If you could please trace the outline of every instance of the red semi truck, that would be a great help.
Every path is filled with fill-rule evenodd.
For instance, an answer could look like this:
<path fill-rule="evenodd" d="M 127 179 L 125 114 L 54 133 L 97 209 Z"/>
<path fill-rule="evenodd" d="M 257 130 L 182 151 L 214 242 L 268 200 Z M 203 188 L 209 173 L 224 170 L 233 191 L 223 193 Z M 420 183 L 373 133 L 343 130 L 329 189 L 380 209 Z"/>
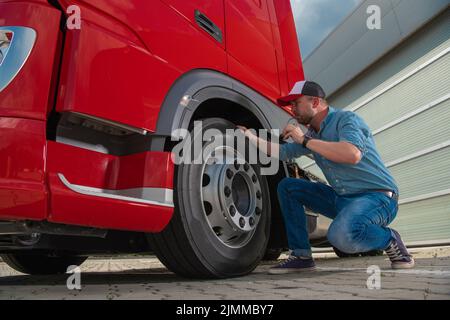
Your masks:
<path fill-rule="evenodd" d="M 276 194 L 277 183 L 289 173 L 284 162 L 276 175 L 266 176 L 259 174 L 259 164 L 234 166 L 229 179 L 221 179 L 226 168 L 173 163 L 170 153 L 175 143 L 170 139 L 172 131 L 180 127 L 191 131 L 194 121 L 202 120 L 204 128 L 228 129 L 240 124 L 253 128 L 283 128 L 291 115 L 276 104 L 276 98 L 287 93 L 294 82 L 304 78 L 294 21 L 289 0 L 134 0 L 123 1 L 101 0 L 0 0 L 0 252 L 4 261 L 21 272 L 32 274 L 64 273 L 69 265 L 80 264 L 90 255 L 101 253 L 154 252 L 165 266 L 177 274 L 190 277 L 228 277 L 250 273 L 266 254 L 287 246 Z M 67 28 L 74 4 L 81 18 L 80 28 Z M 239 214 L 242 223 L 236 223 L 233 215 Z M 316 228 L 312 219 L 311 232 Z"/>

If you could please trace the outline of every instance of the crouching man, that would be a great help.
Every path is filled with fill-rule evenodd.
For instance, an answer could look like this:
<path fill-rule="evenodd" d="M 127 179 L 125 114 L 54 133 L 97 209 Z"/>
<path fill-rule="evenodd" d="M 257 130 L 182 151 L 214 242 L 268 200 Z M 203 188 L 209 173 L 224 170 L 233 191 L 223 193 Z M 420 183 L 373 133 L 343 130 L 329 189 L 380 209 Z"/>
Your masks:
<path fill-rule="evenodd" d="M 301 179 L 286 178 L 281 181 L 278 187 L 278 196 L 285 224 L 291 256 L 286 260 L 270 269 L 270 273 L 275 274 L 313 270 L 315 266 L 308 237 L 305 209 L 306 207 L 333 220 L 327 235 L 329 242 L 338 249 L 346 253 L 359 253 L 375 250 L 385 250 L 394 269 L 414 267 L 414 259 L 409 253 L 398 232 L 387 227 L 395 218 L 398 210 L 398 188 L 391 174 L 382 161 L 374 142 L 370 129 L 360 117 L 351 111 L 343 111 L 329 106 L 325 99 L 325 93 L 318 84 L 310 81 L 302 81 L 296 83 L 288 96 L 277 99 L 280 105 L 291 105 L 296 121 L 309 129 L 305 135 L 299 126 L 288 124 L 281 133 L 284 140 L 291 138 L 293 142 L 280 145 L 260 139 L 244 126 L 238 126 L 250 140 L 254 144 L 269 155 L 278 155 L 284 161 L 306 155 L 311 153 L 331 186 Z"/>

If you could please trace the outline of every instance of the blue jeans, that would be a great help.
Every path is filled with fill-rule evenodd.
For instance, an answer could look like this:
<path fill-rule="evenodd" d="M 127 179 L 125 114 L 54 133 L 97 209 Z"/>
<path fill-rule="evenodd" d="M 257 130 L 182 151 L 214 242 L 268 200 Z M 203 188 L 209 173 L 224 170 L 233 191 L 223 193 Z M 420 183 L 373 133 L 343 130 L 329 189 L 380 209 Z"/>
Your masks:
<path fill-rule="evenodd" d="M 338 195 L 331 187 L 321 183 L 311 182 L 303 179 L 285 178 L 278 184 L 278 195 L 287 233 L 289 248 L 295 256 L 311 257 L 311 248 L 309 240 L 304 206 L 315 212 L 323 215 L 333 220 L 328 230 L 327 237 L 332 246 L 346 253 L 357 253 L 375 250 L 383 250 L 387 248 L 392 238 L 391 230 L 386 227 L 395 219 L 398 209 L 397 201 L 380 192 L 367 192 L 342 196 Z"/>

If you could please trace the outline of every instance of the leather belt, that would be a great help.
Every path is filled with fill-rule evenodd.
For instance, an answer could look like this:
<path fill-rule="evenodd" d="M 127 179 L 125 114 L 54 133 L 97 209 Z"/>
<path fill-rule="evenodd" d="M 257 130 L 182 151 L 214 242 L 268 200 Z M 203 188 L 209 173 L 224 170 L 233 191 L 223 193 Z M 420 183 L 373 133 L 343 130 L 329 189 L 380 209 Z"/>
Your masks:
<path fill-rule="evenodd" d="M 388 196 L 388 197 L 393 199 L 397 201 L 398 201 L 398 194 L 397 194 L 394 192 L 390 190 L 380 189 L 375 189 L 377 190 L 372 190 L 376 192 L 381 192 Z"/>

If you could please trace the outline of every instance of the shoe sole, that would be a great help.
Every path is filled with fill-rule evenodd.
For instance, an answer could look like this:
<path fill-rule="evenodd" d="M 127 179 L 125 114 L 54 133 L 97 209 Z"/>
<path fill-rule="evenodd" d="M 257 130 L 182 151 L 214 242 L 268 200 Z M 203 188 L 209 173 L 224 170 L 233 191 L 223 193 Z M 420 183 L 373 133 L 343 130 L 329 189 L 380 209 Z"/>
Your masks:
<path fill-rule="evenodd" d="M 311 271 L 315 271 L 316 269 L 316 267 L 310 267 L 308 268 L 300 268 L 292 269 L 294 268 L 288 269 L 269 269 L 268 273 L 271 274 L 276 275 L 281 274 L 298 273 Z"/>
<path fill-rule="evenodd" d="M 409 269 L 414 268 L 415 264 L 414 258 L 411 262 L 407 263 L 399 263 L 391 264 L 391 268 L 394 269 L 398 270 L 399 269 Z"/>

